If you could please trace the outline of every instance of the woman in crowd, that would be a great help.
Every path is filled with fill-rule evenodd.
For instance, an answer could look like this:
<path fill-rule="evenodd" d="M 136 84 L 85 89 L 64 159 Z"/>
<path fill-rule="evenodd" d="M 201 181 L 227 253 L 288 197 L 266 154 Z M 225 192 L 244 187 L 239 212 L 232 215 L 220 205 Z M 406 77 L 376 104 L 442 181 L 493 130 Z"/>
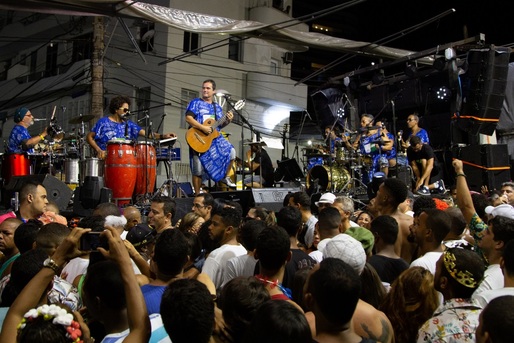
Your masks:
<path fill-rule="evenodd" d="M 416 342 L 418 331 L 422 324 L 432 317 L 433 313 L 439 305 L 439 297 L 437 292 L 434 288 L 434 279 L 432 274 L 428 270 L 421 267 L 411 267 L 403 272 L 393 283 L 380 308 L 388 317 L 394 329 L 395 341 L 405 343 Z"/>

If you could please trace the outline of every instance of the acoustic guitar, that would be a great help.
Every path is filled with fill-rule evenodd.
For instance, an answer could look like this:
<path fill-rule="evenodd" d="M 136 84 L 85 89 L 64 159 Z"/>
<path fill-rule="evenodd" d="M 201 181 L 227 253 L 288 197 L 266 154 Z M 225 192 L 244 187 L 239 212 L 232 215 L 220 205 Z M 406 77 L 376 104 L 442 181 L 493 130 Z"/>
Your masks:
<path fill-rule="evenodd" d="M 202 124 L 214 128 L 210 134 L 206 134 L 201 130 L 193 127 L 189 129 L 186 133 L 186 140 L 189 146 L 195 151 L 199 153 L 203 153 L 207 151 L 210 147 L 214 139 L 218 137 L 220 133 L 217 129 L 217 127 L 224 123 L 227 117 L 227 113 L 232 111 L 229 111 L 225 114 L 217 121 L 213 119 L 208 119 Z M 245 99 L 241 99 L 234 104 L 234 109 L 237 111 L 241 109 L 245 106 Z"/>

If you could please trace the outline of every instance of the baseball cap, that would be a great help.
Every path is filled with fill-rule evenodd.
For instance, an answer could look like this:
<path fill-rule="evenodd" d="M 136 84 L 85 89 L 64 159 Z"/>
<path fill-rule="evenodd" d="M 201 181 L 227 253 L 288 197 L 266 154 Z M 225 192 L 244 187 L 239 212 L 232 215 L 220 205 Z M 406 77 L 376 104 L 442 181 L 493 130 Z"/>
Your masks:
<path fill-rule="evenodd" d="M 28 109 L 28 108 L 23 107 L 15 110 L 14 117 L 14 122 L 17 123 L 21 122 L 29 110 Z"/>
<path fill-rule="evenodd" d="M 485 213 L 493 216 L 494 217 L 499 216 L 503 216 L 512 219 L 514 219 L 514 207 L 508 204 L 502 204 L 495 207 L 493 206 L 487 206 L 485 209 Z"/>
<path fill-rule="evenodd" d="M 315 206 L 319 206 L 319 204 L 325 204 L 327 203 L 332 205 L 336 197 L 333 193 L 325 193 L 320 197 L 319 201 L 315 202 Z"/>
<path fill-rule="evenodd" d="M 356 227 L 351 227 L 347 230 L 344 232 L 348 235 L 349 235 L 361 243 L 364 249 L 367 253 L 371 253 L 372 249 L 374 245 L 374 237 L 373 233 L 369 230 L 363 227 L 358 226 Z"/>
<path fill-rule="evenodd" d="M 366 255 L 361 243 L 347 234 L 339 234 L 331 239 L 326 245 L 323 252 L 323 258 L 329 258 L 331 257 L 340 259 L 348 264 L 360 275 L 364 268 L 366 261 Z"/>
<path fill-rule="evenodd" d="M 128 231 L 126 238 L 134 247 L 138 247 L 152 242 L 155 240 L 154 230 L 146 224 L 137 224 L 132 228 Z"/>

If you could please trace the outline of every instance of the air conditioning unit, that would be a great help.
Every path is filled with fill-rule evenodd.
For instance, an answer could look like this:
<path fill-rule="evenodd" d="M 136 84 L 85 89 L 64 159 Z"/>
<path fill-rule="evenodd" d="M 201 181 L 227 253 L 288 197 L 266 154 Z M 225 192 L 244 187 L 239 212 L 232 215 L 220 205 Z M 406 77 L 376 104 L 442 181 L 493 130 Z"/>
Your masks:
<path fill-rule="evenodd" d="M 283 63 L 285 64 L 289 64 L 293 62 L 293 53 L 291 52 L 285 52 L 282 58 L 283 59 Z"/>

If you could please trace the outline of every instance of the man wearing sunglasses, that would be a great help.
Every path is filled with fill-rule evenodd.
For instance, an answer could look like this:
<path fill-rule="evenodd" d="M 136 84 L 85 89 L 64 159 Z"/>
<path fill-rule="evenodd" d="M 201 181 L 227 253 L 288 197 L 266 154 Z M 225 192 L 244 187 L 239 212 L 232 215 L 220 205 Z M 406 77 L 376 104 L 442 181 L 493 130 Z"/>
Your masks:
<path fill-rule="evenodd" d="M 111 99 L 109 107 L 110 116 L 100 118 L 86 137 L 87 141 L 94 150 L 100 159 L 104 159 L 106 156 L 107 142 L 114 139 L 118 138 L 136 141 L 139 136 L 144 137 L 148 134 L 136 123 L 128 119 L 130 112 L 130 105 L 131 101 L 129 97 L 120 95 Z M 147 138 L 156 139 L 165 139 L 175 137 L 175 133 L 169 133 L 163 134 L 157 133 L 153 133 Z"/>
<path fill-rule="evenodd" d="M 47 135 L 47 128 L 45 127 L 42 133 L 33 137 L 32 138 L 28 131 L 28 127 L 34 124 L 34 118 L 29 109 L 24 107 L 16 109 L 14 116 L 14 121 L 17 125 L 14 126 L 10 134 L 7 148 L 7 152 L 12 153 L 20 153 L 24 152 L 32 153 L 34 152 L 33 147 L 44 140 Z"/>

